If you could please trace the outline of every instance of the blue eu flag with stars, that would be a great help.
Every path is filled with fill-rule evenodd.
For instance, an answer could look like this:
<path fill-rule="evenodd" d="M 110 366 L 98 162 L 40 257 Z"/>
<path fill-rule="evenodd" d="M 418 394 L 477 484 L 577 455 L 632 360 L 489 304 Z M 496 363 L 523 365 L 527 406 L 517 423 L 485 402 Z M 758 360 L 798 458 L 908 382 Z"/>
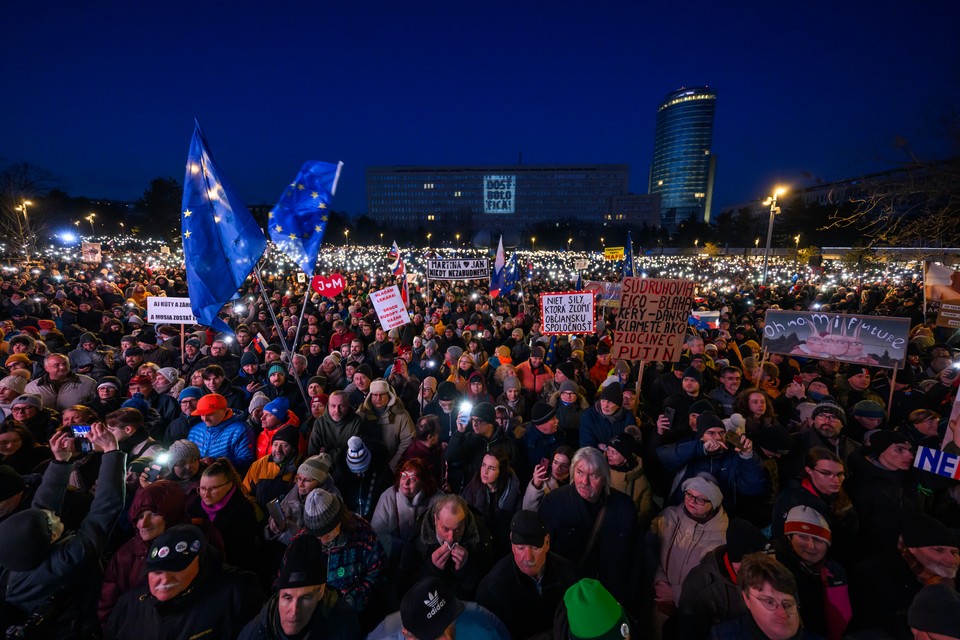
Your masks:
<path fill-rule="evenodd" d="M 314 274 L 316 260 L 329 216 L 328 206 L 335 193 L 343 162 L 333 164 L 308 160 L 302 167 L 294 182 L 288 186 L 269 215 L 268 229 L 271 241 L 300 266 L 301 270 L 309 277 Z"/>
<path fill-rule="evenodd" d="M 231 329 L 218 315 L 223 306 L 234 297 L 266 249 L 266 238 L 250 213 L 228 184 L 213 160 L 200 127 L 196 122 L 187 161 L 182 204 L 182 237 L 188 289 L 192 310 L 202 324 L 221 331 L 232 333 Z"/>

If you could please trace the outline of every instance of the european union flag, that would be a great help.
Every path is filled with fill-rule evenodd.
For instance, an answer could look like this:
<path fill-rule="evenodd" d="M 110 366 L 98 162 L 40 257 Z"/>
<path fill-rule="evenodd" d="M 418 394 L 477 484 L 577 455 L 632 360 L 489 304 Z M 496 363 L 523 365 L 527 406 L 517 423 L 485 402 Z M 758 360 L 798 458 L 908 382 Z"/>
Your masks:
<path fill-rule="evenodd" d="M 520 279 L 517 267 L 517 256 L 515 251 L 505 268 L 504 285 L 501 290 L 501 295 L 505 295 L 511 292 L 514 287 L 518 284 Z"/>
<path fill-rule="evenodd" d="M 339 162 L 335 164 L 308 160 L 302 167 L 294 182 L 289 185 L 269 215 L 269 232 L 271 241 L 300 266 L 301 270 L 309 277 L 314 274 L 316 260 L 329 216 L 328 207 L 336 188 L 343 164 Z"/>
<path fill-rule="evenodd" d="M 214 162 L 198 122 L 196 123 L 187 161 L 182 204 L 182 235 L 188 290 L 192 310 L 202 324 L 221 331 L 233 332 L 218 315 L 224 304 L 233 299 L 266 248 L 266 240 L 262 230 L 228 184 Z"/>
<path fill-rule="evenodd" d="M 635 275 L 634 266 L 634 260 L 632 244 L 632 232 L 628 231 L 628 238 L 625 256 L 623 262 L 622 277 L 632 277 Z"/>

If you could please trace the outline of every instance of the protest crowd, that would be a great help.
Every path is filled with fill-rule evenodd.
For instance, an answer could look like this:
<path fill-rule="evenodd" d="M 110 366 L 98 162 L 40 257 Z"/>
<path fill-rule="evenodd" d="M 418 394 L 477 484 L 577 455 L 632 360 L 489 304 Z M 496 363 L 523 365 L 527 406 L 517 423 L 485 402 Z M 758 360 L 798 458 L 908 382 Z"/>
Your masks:
<path fill-rule="evenodd" d="M 598 298 L 593 332 L 544 335 L 538 294 L 577 289 L 577 279 L 618 282 L 622 274 L 595 255 L 540 251 L 522 254 L 519 283 L 492 298 L 488 281 L 424 281 L 421 250 L 405 257 L 409 286 L 391 273 L 383 246 L 323 249 L 317 273 L 343 275 L 344 289 L 321 296 L 283 257 L 271 252 L 264 264 L 263 291 L 252 278 L 220 315 L 233 332 L 149 320 L 148 297 L 188 297 L 181 259 L 129 240 L 105 248 L 100 265 L 60 252 L 0 271 L 0 553 L 7 638 L 318 638 L 769 639 L 960 638 L 960 483 L 956 474 L 960 427 L 951 415 L 960 382 L 960 335 L 924 315 L 922 272 L 916 265 L 892 264 L 860 273 L 829 261 L 818 270 L 775 258 L 766 287 L 758 284 L 759 263 L 744 257 L 640 256 L 636 276 L 694 280 L 694 310 L 719 312 L 711 322 L 690 321 L 675 361 L 631 361 L 613 358 L 618 301 Z M 765 315 L 773 309 L 908 318 L 905 359 L 898 367 L 764 348 Z M 371 293 L 396 284 L 406 289 L 411 322 L 384 331 L 371 302 Z M 923 447 L 943 472 L 914 466 Z M 486 255 L 448 248 L 444 256 Z M 588 269 L 574 269 L 575 258 L 591 260 Z"/>

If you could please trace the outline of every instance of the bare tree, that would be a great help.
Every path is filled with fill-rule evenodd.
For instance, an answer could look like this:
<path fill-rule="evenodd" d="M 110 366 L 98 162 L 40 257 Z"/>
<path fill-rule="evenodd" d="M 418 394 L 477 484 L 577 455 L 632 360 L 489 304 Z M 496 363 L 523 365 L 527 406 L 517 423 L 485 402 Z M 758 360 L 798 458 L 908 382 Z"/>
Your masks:
<path fill-rule="evenodd" d="M 54 182 L 53 175 L 47 171 L 23 162 L 8 165 L 0 170 L 0 232 L 7 247 L 7 256 L 28 260 L 36 253 L 42 238 L 46 237 L 46 226 L 41 215 L 32 209 L 37 198 L 48 191 Z"/>

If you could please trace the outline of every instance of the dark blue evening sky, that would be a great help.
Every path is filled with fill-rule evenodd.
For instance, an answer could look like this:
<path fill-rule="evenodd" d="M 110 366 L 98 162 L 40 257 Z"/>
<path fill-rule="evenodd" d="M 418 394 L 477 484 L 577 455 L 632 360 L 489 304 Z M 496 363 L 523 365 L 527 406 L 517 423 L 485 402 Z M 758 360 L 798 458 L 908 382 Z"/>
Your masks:
<path fill-rule="evenodd" d="M 526 2 L 231 2 L 206 0 L 151 2 L 35 2 L 4 2 L 0 46 L 0 161 L 28 161 L 58 174 L 62 188 L 74 195 L 135 200 L 154 176 L 171 175 L 181 179 L 195 116 L 199 118 L 220 167 L 248 203 L 273 203 L 306 159 L 346 162 L 334 207 L 354 214 L 365 210 L 365 167 L 375 165 L 510 164 L 522 150 L 524 164 L 629 163 L 632 191 L 645 194 L 652 153 L 655 109 L 666 93 L 683 86 L 710 85 L 719 91 L 713 143 L 718 165 L 715 207 L 763 196 L 779 179 L 798 184 L 803 172 L 831 180 L 881 168 L 895 134 L 922 141 L 924 150 L 946 151 L 925 138 L 937 113 L 956 104 L 960 88 L 959 8 L 954 2 Z"/>

